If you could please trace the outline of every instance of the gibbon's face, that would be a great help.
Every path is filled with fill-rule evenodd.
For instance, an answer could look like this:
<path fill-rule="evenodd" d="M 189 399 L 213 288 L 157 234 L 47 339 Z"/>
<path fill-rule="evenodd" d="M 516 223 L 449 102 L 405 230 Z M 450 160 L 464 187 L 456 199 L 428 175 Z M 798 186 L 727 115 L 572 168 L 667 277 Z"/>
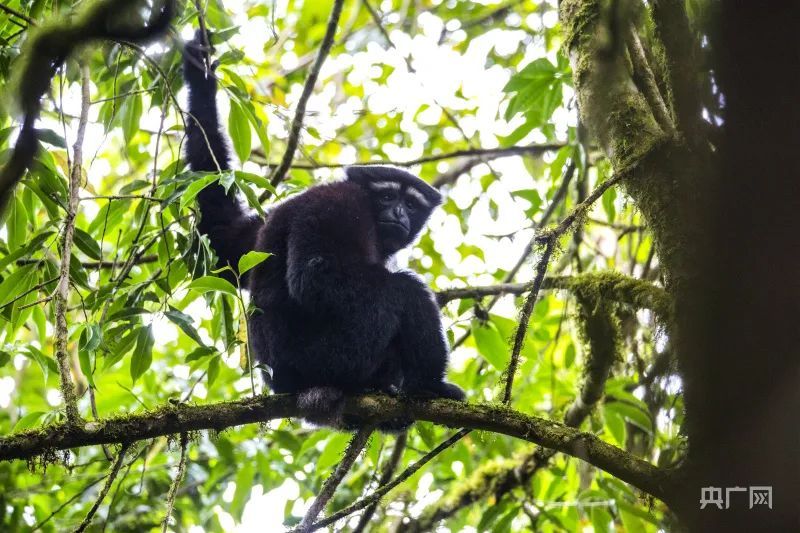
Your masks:
<path fill-rule="evenodd" d="M 441 203 L 441 195 L 429 185 L 406 171 L 391 167 L 369 166 L 346 168 L 348 180 L 356 182 L 369 193 L 377 227 L 382 253 L 387 256 L 391 255 L 410 244 L 423 228 L 433 209 Z"/>

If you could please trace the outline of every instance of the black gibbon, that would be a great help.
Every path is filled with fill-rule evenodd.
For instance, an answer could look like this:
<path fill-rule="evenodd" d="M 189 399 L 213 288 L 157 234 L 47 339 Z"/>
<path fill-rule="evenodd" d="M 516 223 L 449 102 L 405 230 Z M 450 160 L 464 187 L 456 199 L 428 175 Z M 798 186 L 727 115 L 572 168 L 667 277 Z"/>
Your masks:
<path fill-rule="evenodd" d="M 248 319 L 251 348 L 256 360 L 271 370 L 263 372 L 266 381 L 275 393 L 299 393 L 301 406 L 314 414 L 307 418 L 314 422 L 343 427 L 347 424 L 337 417 L 343 395 L 371 391 L 430 398 L 465 399 L 462 389 L 444 380 L 448 356 L 439 309 L 429 288 L 412 272 L 391 272 L 385 264 L 394 254 L 412 243 L 441 199 L 439 192 L 420 179 L 401 169 L 383 166 L 354 166 L 345 169 L 345 180 L 313 187 L 272 207 L 264 219 L 243 208 L 237 198 L 215 183 L 202 190 L 198 196 L 200 214 L 199 231 L 208 236 L 220 264 L 236 268 L 240 257 L 252 249 L 274 254 L 245 275 L 244 283 L 257 309 Z M 193 171 L 228 170 L 230 155 L 219 124 L 215 98 L 217 83 L 212 69 L 205 65 L 202 40 L 197 37 L 185 46 L 184 75 L 189 94 L 186 160 Z"/>

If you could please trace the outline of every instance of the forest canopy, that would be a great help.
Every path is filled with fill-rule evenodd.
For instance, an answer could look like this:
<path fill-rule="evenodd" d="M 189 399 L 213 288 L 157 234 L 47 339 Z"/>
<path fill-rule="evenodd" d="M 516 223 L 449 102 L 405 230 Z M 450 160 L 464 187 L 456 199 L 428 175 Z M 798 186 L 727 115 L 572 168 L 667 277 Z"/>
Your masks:
<path fill-rule="evenodd" d="M 317 496 L 325 507 L 307 531 L 428 531 L 444 525 L 451 531 L 659 531 L 694 522 L 702 474 L 689 467 L 716 445 L 709 425 L 687 422 L 686 413 L 705 396 L 690 377 L 712 374 L 686 362 L 696 331 L 687 320 L 707 315 L 691 303 L 710 241 L 702 235 L 705 191 L 713 189 L 716 168 L 726 103 L 708 59 L 719 36 L 706 29 L 716 13 L 705 1 L 541 1 L 340 0 L 71 2 L 0 0 L 0 157 L 3 199 L 0 261 L 0 530 L 281 531 L 298 527 Z M 451 350 L 448 378 L 466 391 L 469 403 L 405 400 L 376 395 L 348 398 L 346 410 L 377 420 L 409 412 L 417 422 L 403 434 L 339 432 L 305 423 L 293 397 L 270 394 L 249 349 L 246 316 L 255 311 L 244 286 L 221 277 L 207 237 L 198 232 L 197 194 L 219 182 L 259 214 L 317 184 L 343 178 L 343 167 L 359 163 L 400 165 L 436 187 L 446 198 L 417 242 L 392 265 L 419 273 L 437 296 Z M 236 160 L 229 172 L 192 173 L 182 160 L 187 116 L 181 68 L 183 45 L 200 28 L 207 30 L 217 63 L 220 113 Z M 238 264 L 241 273 L 271 258 L 253 251 Z M 336 465 L 358 451 L 359 434 L 364 450 L 349 470 Z M 341 482 L 322 502 L 327 480 L 340 474 Z M 676 320 L 675 307 L 690 311 Z"/>

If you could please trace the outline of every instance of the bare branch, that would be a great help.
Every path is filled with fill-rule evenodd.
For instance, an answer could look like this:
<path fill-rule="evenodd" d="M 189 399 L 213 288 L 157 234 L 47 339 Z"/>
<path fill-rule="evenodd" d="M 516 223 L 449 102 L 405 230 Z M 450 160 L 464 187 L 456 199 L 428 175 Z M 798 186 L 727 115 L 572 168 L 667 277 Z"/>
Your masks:
<path fill-rule="evenodd" d="M 378 483 L 379 488 L 390 482 L 399 464 L 406 447 L 408 434 L 407 432 L 403 432 L 402 434 L 398 435 L 390 457 L 388 461 L 384 467 Z M 377 508 L 379 501 L 375 501 L 366 508 L 360 517 L 358 523 L 352 533 L 361 533 L 365 530 Z"/>
<path fill-rule="evenodd" d="M 409 467 L 403 472 L 390 482 L 384 485 L 368 496 L 341 510 L 335 513 L 329 517 L 314 524 L 311 531 L 327 526 L 359 510 L 379 502 L 381 498 L 397 486 L 412 476 L 427 463 L 460 440 L 471 431 L 467 429 L 462 429 L 439 445 Z"/>
<path fill-rule="evenodd" d="M 352 467 L 354 463 L 365 447 L 374 428 L 370 426 L 361 429 L 354 434 L 345 452 L 344 456 L 335 469 L 331 476 L 327 478 L 321 488 L 319 493 L 307 511 L 299 526 L 294 531 L 294 533 L 308 533 L 314 530 L 313 523 L 319 514 L 324 508 L 327 503 L 333 496 L 336 489 L 342 481 L 347 473 Z"/>
<path fill-rule="evenodd" d="M 171 485 L 169 491 L 167 498 L 167 505 L 164 519 L 162 523 L 162 533 L 166 533 L 168 528 L 177 493 L 185 474 L 187 458 L 188 436 L 185 432 L 180 434 L 180 456 L 176 476 Z"/>
<path fill-rule="evenodd" d="M 70 279 L 69 274 L 75 224 L 79 200 L 79 193 L 83 168 L 83 146 L 90 104 L 89 79 L 89 68 L 83 61 L 81 67 L 81 108 L 76 137 L 73 147 L 72 165 L 70 169 L 69 194 L 62 238 L 61 260 L 58 284 L 54 295 L 55 303 L 55 340 L 56 358 L 59 370 L 61 391 L 65 405 L 67 420 L 72 423 L 78 423 L 81 417 L 77 407 L 77 400 L 74 385 L 70 371 L 70 363 L 68 349 L 69 330 L 66 317 L 68 308 Z"/>
<path fill-rule="evenodd" d="M 546 242 L 544 250 L 536 266 L 534 279 L 530 286 L 530 291 L 523 304 L 519 318 L 513 346 L 509 363 L 505 372 L 506 378 L 502 400 L 504 404 L 510 404 L 514 377 L 518 366 L 520 354 L 525 338 L 532 312 L 538 297 L 550 259 L 554 250 L 556 240 L 554 237 Z"/>
<path fill-rule="evenodd" d="M 326 31 L 312 67 L 306 80 L 291 126 L 286 150 L 280 163 L 274 170 L 270 178 L 271 183 L 274 187 L 283 180 L 292 163 L 299 141 L 299 137 L 303 122 L 307 103 L 312 93 L 322 66 L 333 44 L 336 31 L 343 6 L 344 0 L 335 0 L 328 22 Z"/>
<path fill-rule="evenodd" d="M 74 531 L 76 533 L 82 533 L 90 524 L 99 507 L 102 503 L 116 478 L 120 470 L 126 454 L 130 446 L 130 443 L 124 443 L 119 452 L 116 460 L 97 498 L 84 519 Z"/>
<path fill-rule="evenodd" d="M 366 166 L 371 165 L 392 165 L 400 167 L 408 167 L 455 158 L 464 157 L 498 158 L 519 155 L 538 155 L 563 148 L 565 144 L 555 143 L 537 144 L 515 146 L 500 148 L 471 148 L 420 157 L 415 159 L 400 161 L 390 161 L 386 160 L 376 161 L 363 161 L 355 163 L 342 163 L 292 164 L 291 169 L 310 170 L 325 168 L 343 168 L 354 164 Z M 274 168 L 278 167 L 281 163 L 267 163 L 266 166 Z"/>

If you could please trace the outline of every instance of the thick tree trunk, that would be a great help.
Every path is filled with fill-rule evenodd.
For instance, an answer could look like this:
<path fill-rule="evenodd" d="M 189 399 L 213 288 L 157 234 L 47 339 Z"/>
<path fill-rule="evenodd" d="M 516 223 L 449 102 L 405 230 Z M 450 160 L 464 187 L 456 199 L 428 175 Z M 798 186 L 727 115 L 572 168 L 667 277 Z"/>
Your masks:
<path fill-rule="evenodd" d="M 800 226 L 800 165 L 794 151 L 800 144 L 800 114 L 798 110 L 800 50 L 795 29 L 800 13 L 797 2 L 785 7 L 746 2 L 723 3 L 716 30 L 711 32 L 711 43 L 726 109 L 718 186 L 712 192 L 703 226 L 709 234 L 708 244 L 697 261 L 698 277 L 680 297 L 685 313 L 679 315 L 681 334 L 678 348 L 684 373 L 690 447 L 691 485 L 688 520 L 696 531 L 800 531 L 800 330 L 796 324 L 800 313 Z M 772 509 L 760 504 L 750 509 L 749 493 L 732 492 L 729 510 L 699 509 L 700 488 L 709 486 L 722 487 L 772 486 Z"/>
<path fill-rule="evenodd" d="M 659 17 L 673 84 L 685 84 L 672 92 L 679 128 L 674 136 L 657 123 L 645 97 L 632 81 L 632 70 L 622 44 L 624 37 L 613 35 L 613 27 L 628 27 L 623 13 L 609 13 L 601 0 L 563 0 L 561 16 L 582 117 L 618 171 L 626 173 L 625 186 L 651 227 L 676 311 L 669 333 L 676 348 L 684 383 L 689 453 L 683 471 L 686 481 L 667 501 L 685 524 L 695 531 L 787 531 L 800 529 L 796 500 L 800 494 L 800 356 L 800 336 L 795 322 L 800 313 L 799 249 L 800 169 L 797 158 L 786 154 L 800 143 L 797 71 L 800 50 L 793 27 L 800 14 L 796 4 L 779 9 L 755 3 L 724 3 L 716 27 L 708 30 L 725 107 L 722 149 L 714 153 L 691 117 L 697 110 L 692 77 L 686 67 L 693 57 L 681 57 L 675 46 L 684 23 L 664 17 L 685 16 L 682 1 L 655 1 L 653 16 Z M 750 510 L 749 492 L 732 491 L 729 508 L 719 510 L 712 504 L 700 509 L 702 487 L 726 488 L 772 486 L 772 508 L 757 506 Z M 678 48 L 692 51 L 690 43 Z"/>

